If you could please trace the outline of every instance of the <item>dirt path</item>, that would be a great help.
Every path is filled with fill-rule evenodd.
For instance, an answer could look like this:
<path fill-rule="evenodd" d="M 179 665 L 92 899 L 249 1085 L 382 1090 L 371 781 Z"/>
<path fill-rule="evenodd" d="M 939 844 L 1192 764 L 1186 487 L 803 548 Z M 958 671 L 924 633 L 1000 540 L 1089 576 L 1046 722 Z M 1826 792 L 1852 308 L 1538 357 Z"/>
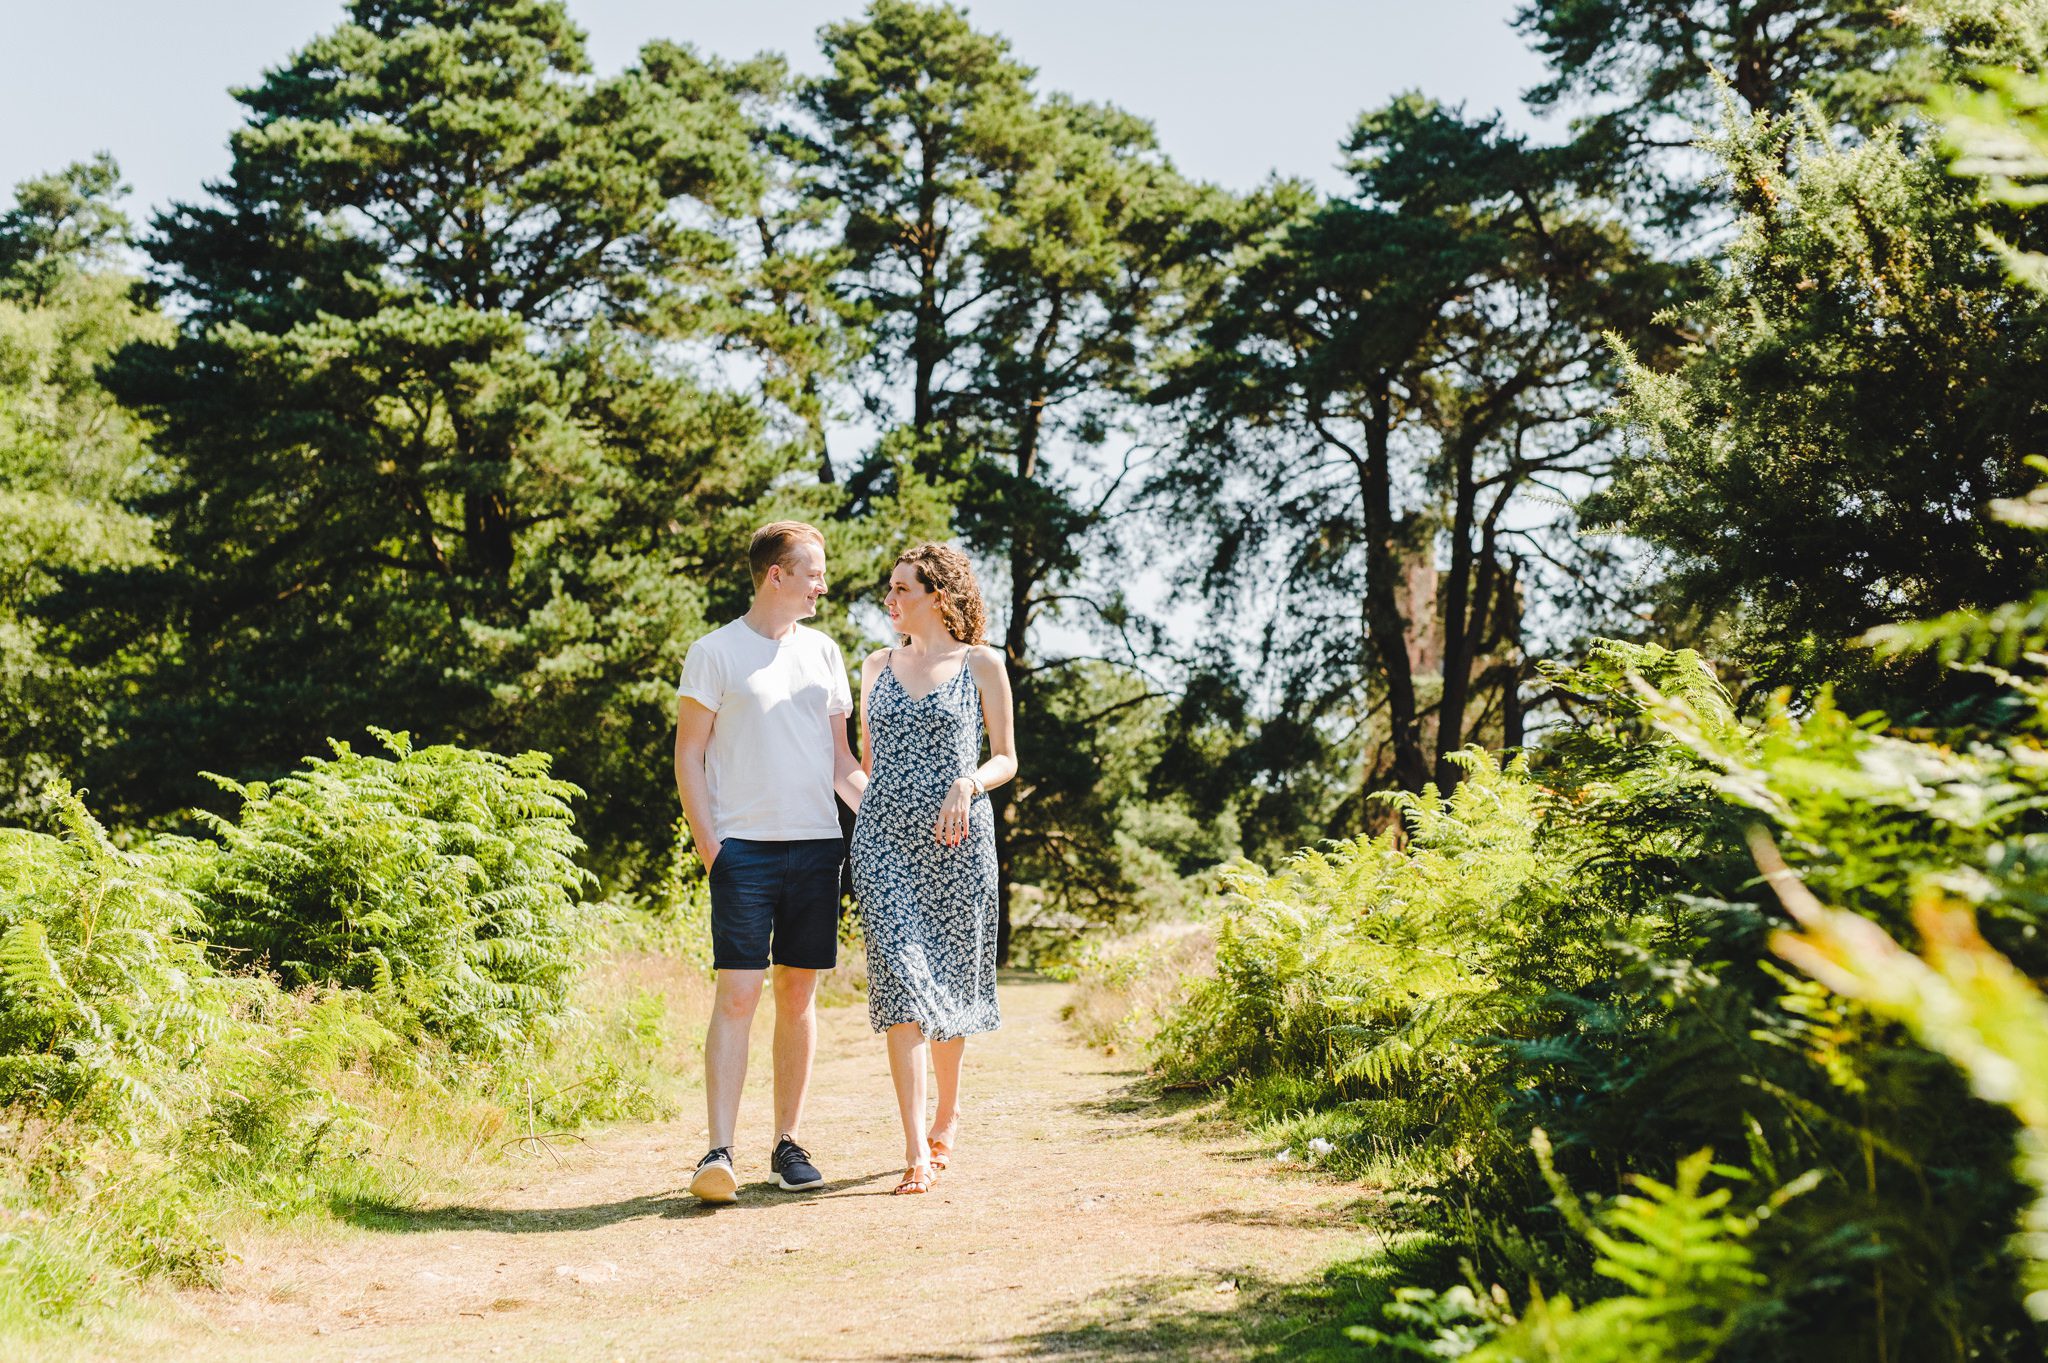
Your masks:
<path fill-rule="evenodd" d="M 422 1360 L 427 1358 L 920 1360 L 966 1358 L 1241 1357 L 1247 1350 L 1228 1316 L 1254 1294 L 1305 1279 L 1335 1258 L 1367 1248 L 1354 1190 L 1283 1174 L 1237 1147 L 1187 1136 L 1187 1124 L 1128 1096 L 1129 1070 L 1074 1043 L 1058 1017 L 1064 986 L 1028 978 L 1004 984 L 1005 1028 L 969 1047 L 968 1106 L 956 1166 L 928 1197 L 892 1197 L 900 1147 L 883 1051 L 857 1008 L 826 1009 L 806 1138 L 829 1180 L 823 1193 L 791 1196 L 760 1180 L 765 1173 L 765 1036 L 759 1036 L 741 1135 L 741 1203 L 704 1209 L 679 1190 L 702 1144 L 701 1119 L 615 1130 L 566 1155 L 563 1168 L 522 1163 L 457 1205 L 428 1208 L 402 1229 L 350 1230 L 308 1241 L 249 1242 L 222 1292 L 188 1294 L 189 1326 L 156 1357 Z"/>

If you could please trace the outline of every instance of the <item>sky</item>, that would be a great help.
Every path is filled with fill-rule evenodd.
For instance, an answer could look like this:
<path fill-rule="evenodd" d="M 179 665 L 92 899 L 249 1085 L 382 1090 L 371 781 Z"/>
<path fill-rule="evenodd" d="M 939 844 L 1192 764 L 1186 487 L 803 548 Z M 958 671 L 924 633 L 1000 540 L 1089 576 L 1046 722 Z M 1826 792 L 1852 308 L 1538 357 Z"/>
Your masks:
<path fill-rule="evenodd" d="M 1414 88 L 1475 112 L 1503 109 L 1520 125 L 1519 94 L 1542 77 L 1540 65 L 1508 23 L 1518 0 L 1001 0 L 968 4 L 971 21 L 1008 37 L 1018 58 L 1039 68 L 1041 88 L 1118 104 L 1155 122 L 1165 148 L 1186 173 L 1241 190 L 1277 171 L 1337 187 L 1337 145 L 1358 112 Z M 0 0 L 0 190 L 101 150 L 113 152 L 135 192 L 128 205 L 138 219 L 174 200 L 190 201 L 227 168 L 226 134 L 241 120 L 228 88 L 253 82 L 305 41 L 341 22 L 341 0 Z M 856 14 L 862 0 L 569 0 L 600 73 L 618 70 L 649 38 L 670 38 L 728 58 L 777 50 L 801 70 L 819 69 L 814 35 L 820 25 Z"/>

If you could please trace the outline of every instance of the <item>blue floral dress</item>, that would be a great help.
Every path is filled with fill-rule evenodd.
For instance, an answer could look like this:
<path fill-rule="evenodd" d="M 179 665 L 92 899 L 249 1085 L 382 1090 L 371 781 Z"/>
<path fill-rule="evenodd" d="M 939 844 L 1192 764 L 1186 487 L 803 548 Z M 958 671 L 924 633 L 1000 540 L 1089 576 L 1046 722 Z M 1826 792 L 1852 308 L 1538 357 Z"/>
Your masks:
<path fill-rule="evenodd" d="M 922 697 L 912 698 L 888 665 L 870 689 L 867 727 L 871 750 L 870 782 L 861 801 L 851 844 L 851 870 L 866 946 L 870 1022 L 877 1032 L 905 1022 L 918 1022 L 930 1040 L 947 1040 L 996 1028 L 1000 1021 L 996 998 L 997 870 L 992 809 L 985 794 L 972 802 L 967 839 L 955 847 L 938 843 L 934 826 L 951 783 L 974 772 L 980 762 L 983 730 L 981 695 L 964 660 L 957 674 Z"/>

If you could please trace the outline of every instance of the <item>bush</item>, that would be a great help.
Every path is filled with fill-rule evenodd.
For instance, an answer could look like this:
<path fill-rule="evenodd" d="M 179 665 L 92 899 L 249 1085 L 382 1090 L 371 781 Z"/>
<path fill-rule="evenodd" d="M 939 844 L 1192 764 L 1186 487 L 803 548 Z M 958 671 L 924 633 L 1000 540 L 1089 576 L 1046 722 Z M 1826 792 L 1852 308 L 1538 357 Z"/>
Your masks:
<path fill-rule="evenodd" d="M 1960 903 L 2025 964 L 2037 958 L 2044 821 L 2039 735 L 2048 729 L 2048 684 L 2005 674 L 2040 717 L 2016 721 L 2014 704 L 1990 707 L 2005 727 L 1930 732 L 1842 714 L 1823 697 L 1745 725 L 1697 657 L 1606 642 L 1580 668 L 1550 670 L 1571 701 L 1572 724 L 1526 762 L 1503 767 L 1474 755 L 1458 791 L 1403 801 L 1405 833 L 1303 854 L 1276 875 L 1240 868 L 1233 912 L 1218 926 L 1216 976 L 1194 985 L 1155 1043 L 1166 1078 L 1216 1085 L 1275 1142 L 1332 1141 L 1321 1162 L 1391 1177 L 1409 1229 L 1455 1248 L 1463 1276 L 1407 1282 L 1380 1342 L 1436 1357 L 1695 1359 L 2027 1358 L 2042 1344 L 2020 1307 L 2018 1264 L 2005 1245 L 2027 1198 L 2013 1171 L 2014 1120 L 1971 1094 L 1957 1071 L 1885 1015 L 1789 974 L 1772 956 L 1778 908 L 1763 900 L 1743 829 L 1763 817 L 1778 828 L 1797 873 L 1867 928 L 1919 941 L 1910 902 Z M 1912 1024 L 1957 1046 L 1984 1096 L 2029 1092 L 2010 1059 L 1953 1019 Z M 1982 994 L 1981 1030 L 2002 1007 L 2015 1039 L 2037 1024 L 2003 992 Z M 2008 648 L 1980 639 L 1957 660 L 2048 656 L 2042 640 Z M 1710 1189 L 1700 1149 L 1747 1152 Z M 1529 1155 L 1539 1129 L 1555 1144 L 1556 1175 Z M 1562 1180 L 1567 1177 L 1590 1205 L 1575 1231 Z M 1956 620 L 1945 637 L 1984 626 Z"/>
<path fill-rule="evenodd" d="M 120 850 L 68 788 L 52 792 L 62 835 L 54 837 L 19 829 L 0 830 L 0 1107 L 17 1106 L 52 1118 L 74 1113 L 118 1125 L 168 1110 L 163 1085 L 220 1032 L 227 1006 L 197 943 L 204 926 L 200 904 L 174 882 L 172 860 L 152 853 Z"/>
<path fill-rule="evenodd" d="M 1521 909 L 1540 914 L 1543 904 L 1521 893 L 1540 868 L 1534 841 L 1539 793 L 1519 761 L 1506 767 L 1476 750 L 1460 756 L 1468 777 L 1447 800 L 1430 791 L 1400 801 L 1407 829 L 1302 853 L 1274 877 L 1246 863 L 1225 874 L 1235 908 L 1216 929 L 1215 977 L 1198 983 L 1158 1036 L 1154 1051 L 1163 1074 L 1177 1083 L 1238 1083 L 1255 1095 L 1262 1079 L 1285 1075 L 1295 1080 L 1262 1091 L 1285 1097 L 1258 1106 L 1398 1104 L 1404 1113 L 1393 1129 L 1374 1122 L 1375 1141 L 1447 1147 L 1489 1119 L 1489 1073 L 1499 1067 L 1471 1041 L 1499 1030 L 1525 1002 L 1517 988 L 1504 987 L 1503 970 L 1536 929 Z"/>
<path fill-rule="evenodd" d="M 233 959 L 260 964 L 289 989 L 311 984 L 362 989 L 383 1003 L 394 1026 L 443 1036 L 460 1050 L 488 1053 L 518 1048 L 561 1019 L 575 971 L 592 941 L 592 918 L 578 894 L 595 879 L 575 863 L 583 845 L 573 831 L 569 803 L 577 788 L 549 776 L 547 755 L 532 752 L 513 758 L 443 746 L 414 750 L 406 735 L 378 732 L 391 758 L 362 755 L 336 741 L 332 759 L 308 759 L 303 770 L 271 784 L 214 779 L 243 799 L 237 818 L 207 818 L 221 850 L 201 863 L 195 886 L 209 905 L 213 943 Z"/>
<path fill-rule="evenodd" d="M 52 1331 L 121 1303 L 131 1284 L 154 1276 L 201 1284 L 215 1278 L 237 1219 L 310 1215 L 403 1216 L 409 1199 L 465 1164 L 530 1151 L 588 1122 L 668 1116 L 682 1002 L 701 1012 L 700 973 L 629 943 L 668 929 L 576 901 L 585 883 L 567 803 L 574 789 L 548 777 L 546 759 L 425 748 L 383 734 L 390 758 L 361 757 L 345 747 L 276 784 L 227 784 L 243 797 L 239 819 L 212 821 L 213 839 L 164 838 L 124 851 L 67 790 L 53 795 L 62 836 L 0 829 L 0 1352 L 29 1351 Z M 701 877 L 679 865 L 677 920 L 701 909 Z"/>

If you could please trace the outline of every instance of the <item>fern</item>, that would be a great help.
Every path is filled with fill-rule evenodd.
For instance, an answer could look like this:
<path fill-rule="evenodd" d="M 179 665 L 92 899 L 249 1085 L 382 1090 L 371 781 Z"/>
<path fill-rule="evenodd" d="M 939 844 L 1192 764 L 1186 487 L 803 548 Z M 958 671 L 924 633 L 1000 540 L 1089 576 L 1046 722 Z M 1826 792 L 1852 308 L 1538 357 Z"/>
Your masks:
<path fill-rule="evenodd" d="M 63 834 L 53 837 L 21 830 L 0 830 L 0 1101 L 62 1111 L 83 1111 L 120 1126 L 164 1107 L 160 1087 L 220 1029 L 226 1009 L 197 944 L 202 918 L 193 898 L 170 883 L 176 858 L 118 849 L 74 794 L 62 787 L 49 793 Z"/>
<path fill-rule="evenodd" d="M 395 1025 L 441 1035 L 463 1049 L 498 1053 L 519 1048 L 565 1020 L 570 986 L 591 939 L 592 916 L 579 895 L 593 880 L 576 862 L 582 850 L 569 807 L 578 790 L 549 776 L 544 755 L 508 757 L 442 746 L 414 748 L 408 735 L 373 730 L 391 756 L 362 756 L 338 741 L 328 759 L 310 759 L 301 771 L 266 785 L 213 778 L 243 801 L 236 818 L 209 821 L 218 849 L 194 880 L 209 906 L 214 940 L 221 949 L 266 964 L 289 987 L 312 984 L 358 988 L 385 1002 Z"/>

